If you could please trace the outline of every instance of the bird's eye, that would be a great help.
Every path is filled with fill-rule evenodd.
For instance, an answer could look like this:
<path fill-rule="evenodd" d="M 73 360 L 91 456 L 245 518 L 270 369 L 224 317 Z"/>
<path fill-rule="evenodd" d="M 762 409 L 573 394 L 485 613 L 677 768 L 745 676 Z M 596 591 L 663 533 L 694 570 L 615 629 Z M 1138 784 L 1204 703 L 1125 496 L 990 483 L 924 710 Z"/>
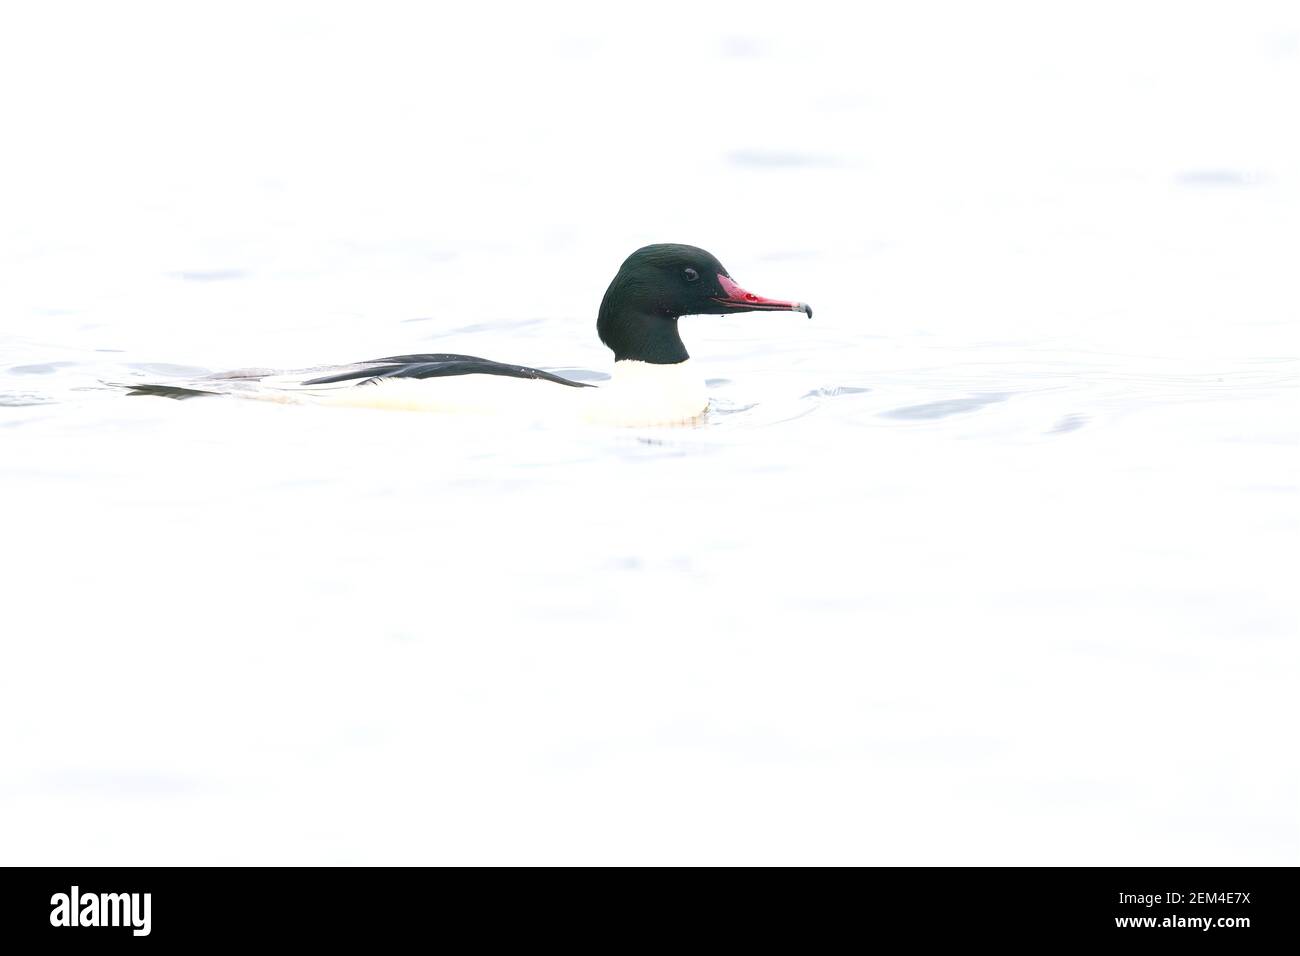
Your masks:
<path fill-rule="evenodd" d="M 684 269 L 683 274 L 687 282 L 695 282 L 699 277 L 698 272 L 692 268 L 688 267 Z"/>

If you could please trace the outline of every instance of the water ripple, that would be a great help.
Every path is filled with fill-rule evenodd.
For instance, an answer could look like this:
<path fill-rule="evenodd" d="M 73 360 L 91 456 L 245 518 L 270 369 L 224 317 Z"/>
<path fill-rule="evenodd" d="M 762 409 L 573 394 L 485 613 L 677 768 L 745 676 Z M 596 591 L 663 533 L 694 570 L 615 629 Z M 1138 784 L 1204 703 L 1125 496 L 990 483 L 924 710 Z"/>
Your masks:
<path fill-rule="evenodd" d="M 1006 400 L 1010 394 L 994 394 L 960 399 L 953 399 L 901 407 L 880 413 L 881 417 L 905 420 L 922 420 L 937 419 L 975 411 L 990 404 Z"/>

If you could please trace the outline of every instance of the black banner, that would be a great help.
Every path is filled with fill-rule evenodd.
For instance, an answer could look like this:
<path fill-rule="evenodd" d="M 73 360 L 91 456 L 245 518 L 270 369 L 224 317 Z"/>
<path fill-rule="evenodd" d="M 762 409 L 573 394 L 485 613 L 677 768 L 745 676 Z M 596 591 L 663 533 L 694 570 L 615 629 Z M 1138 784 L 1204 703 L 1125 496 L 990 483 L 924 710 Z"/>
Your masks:
<path fill-rule="evenodd" d="M 72 869 L 1 870 L 0 918 L 7 938 L 42 946 L 75 943 L 86 947 L 268 942 L 377 945 L 411 940 L 449 941 L 468 931 L 489 943 L 504 934 L 529 936 L 536 945 L 589 942 L 610 945 L 663 941 L 669 944 L 757 941 L 767 944 L 820 945 L 843 939 L 863 946 L 893 938 L 960 943 L 1034 942 L 1095 942 L 1157 947 L 1207 944 L 1230 950 L 1259 943 L 1284 944 L 1297 938 L 1297 883 L 1295 869 L 1170 868 L 1166 869 L 979 869 L 671 870 L 543 873 L 532 870 L 252 868 Z"/>

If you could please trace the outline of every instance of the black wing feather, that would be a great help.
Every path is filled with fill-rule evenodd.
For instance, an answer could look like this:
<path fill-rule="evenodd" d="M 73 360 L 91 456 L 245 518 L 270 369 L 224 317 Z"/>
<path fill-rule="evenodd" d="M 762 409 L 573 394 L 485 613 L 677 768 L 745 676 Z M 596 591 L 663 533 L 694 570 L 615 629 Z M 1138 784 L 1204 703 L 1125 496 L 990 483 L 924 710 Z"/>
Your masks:
<path fill-rule="evenodd" d="M 390 378 L 412 378 L 417 379 L 474 374 L 486 374 L 548 381 L 573 387 L 594 387 L 586 383 L 576 382 L 536 368 L 506 364 L 473 356 L 439 353 L 394 356 L 358 363 L 365 367 L 311 379 L 301 383 L 306 386 L 333 384 L 354 380 L 370 382 Z"/>

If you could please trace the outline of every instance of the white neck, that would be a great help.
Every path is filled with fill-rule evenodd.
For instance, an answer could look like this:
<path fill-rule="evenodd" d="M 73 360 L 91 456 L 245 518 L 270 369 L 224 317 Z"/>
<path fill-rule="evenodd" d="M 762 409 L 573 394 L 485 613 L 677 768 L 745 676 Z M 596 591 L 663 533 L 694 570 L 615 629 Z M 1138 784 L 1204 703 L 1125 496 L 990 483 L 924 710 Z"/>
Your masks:
<path fill-rule="evenodd" d="M 660 382 L 685 379 L 691 376 L 689 360 L 671 364 L 655 364 L 636 360 L 627 359 L 616 361 L 613 366 L 612 381 L 655 381 Z"/>

